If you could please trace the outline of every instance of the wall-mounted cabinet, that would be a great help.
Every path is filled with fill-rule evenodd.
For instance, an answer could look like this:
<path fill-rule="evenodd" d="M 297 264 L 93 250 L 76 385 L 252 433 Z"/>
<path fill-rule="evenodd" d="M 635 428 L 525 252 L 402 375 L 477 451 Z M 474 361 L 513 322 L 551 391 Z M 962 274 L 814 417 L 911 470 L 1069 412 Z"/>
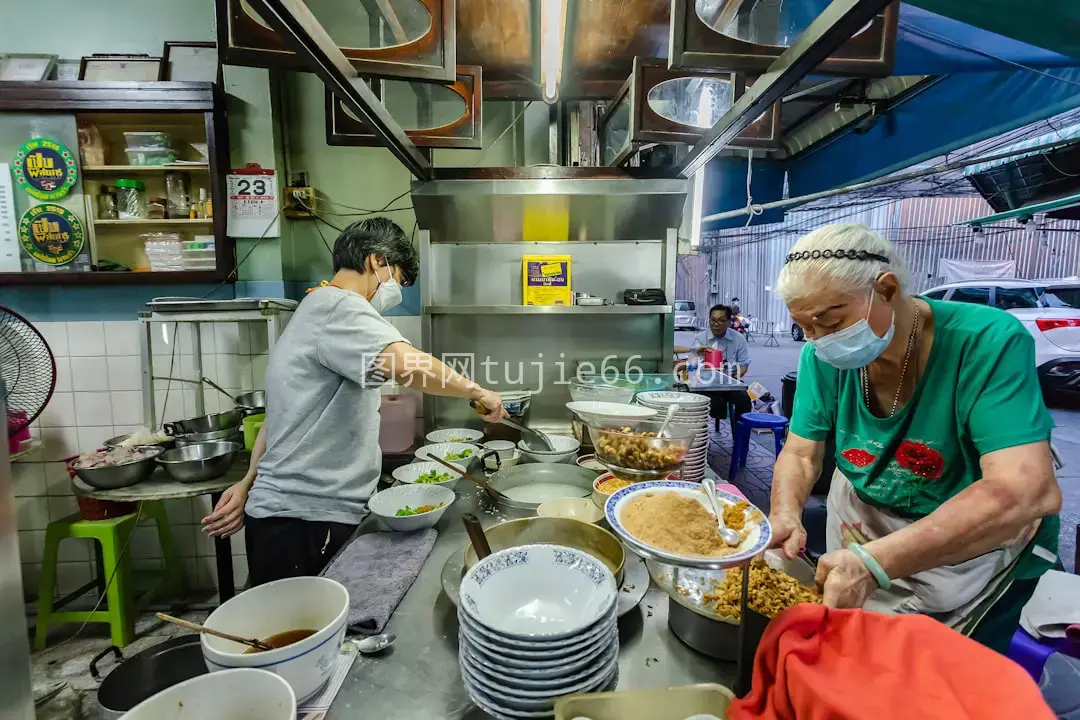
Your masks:
<path fill-rule="evenodd" d="M 456 55 L 456 0 L 305 0 L 307 8 L 327 31 L 331 38 L 361 74 L 391 77 L 403 77 L 448 82 L 455 81 Z M 302 70 L 310 69 L 270 25 L 247 0 L 216 0 L 218 43 L 227 64 Z"/>
<path fill-rule="evenodd" d="M 764 72 L 829 5 L 831 0 L 762 0 L 754 3 L 741 0 L 671 0 L 669 68 L 682 70 L 711 69 Z M 816 69 L 814 73 L 872 77 L 887 77 L 892 71 L 900 3 L 895 1 L 840 47 Z"/>
<path fill-rule="evenodd" d="M 734 72 L 714 73 L 669 70 L 663 60 L 635 58 L 632 73 L 608 107 L 599 124 L 602 160 L 605 165 L 621 165 L 644 143 L 694 143 L 721 118 L 752 84 L 756 77 Z M 778 103 L 761 115 L 731 142 L 730 147 L 772 149 L 779 148 L 780 108 Z"/>
<path fill-rule="evenodd" d="M 0 193 L 0 284 L 103 284 L 188 283 L 225 281 L 235 266 L 235 244 L 226 236 L 224 173 L 229 159 L 223 97 L 214 84 L 190 82 L 114 83 L 71 82 L 19 83 L 0 83 L 0 167 L 10 179 L 10 192 Z"/>
<path fill-rule="evenodd" d="M 481 68 L 477 66 L 458 66 L 456 80 L 451 86 L 430 82 L 395 80 L 374 78 L 369 80 L 372 89 L 391 115 L 418 147 L 478 149 L 482 147 L 482 121 Z M 356 116 L 327 89 L 325 94 L 326 144 L 338 146 L 377 146 L 382 144 L 365 122 Z"/>

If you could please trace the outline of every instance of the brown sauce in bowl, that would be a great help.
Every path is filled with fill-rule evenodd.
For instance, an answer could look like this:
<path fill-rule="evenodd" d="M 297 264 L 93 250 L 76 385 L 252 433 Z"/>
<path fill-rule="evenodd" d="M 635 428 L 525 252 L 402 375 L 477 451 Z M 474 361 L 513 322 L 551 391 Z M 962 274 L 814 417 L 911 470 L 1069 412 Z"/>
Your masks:
<path fill-rule="evenodd" d="M 306 629 L 299 629 L 282 632 L 271 636 L 262 641 L 273 649 L 279 649 L 299 642 L 315 634 L 318 630 Z M 265 651 L 254 647 L 249 647 L 243 654 L 251 654 Z"/>

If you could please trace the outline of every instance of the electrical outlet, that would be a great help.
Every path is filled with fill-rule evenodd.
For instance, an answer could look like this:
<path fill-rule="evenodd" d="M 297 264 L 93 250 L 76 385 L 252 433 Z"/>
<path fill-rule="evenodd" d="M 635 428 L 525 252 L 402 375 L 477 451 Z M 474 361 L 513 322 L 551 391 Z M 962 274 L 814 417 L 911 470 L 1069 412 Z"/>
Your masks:
<path fill-rule="evenodd" d="M 316 211 L 316 198 L 313 188 L 309 186 L 291 186 L 283 188 L 285 202 L 284 211 L 284 216 L 296 219 L 313 218 Z"/>

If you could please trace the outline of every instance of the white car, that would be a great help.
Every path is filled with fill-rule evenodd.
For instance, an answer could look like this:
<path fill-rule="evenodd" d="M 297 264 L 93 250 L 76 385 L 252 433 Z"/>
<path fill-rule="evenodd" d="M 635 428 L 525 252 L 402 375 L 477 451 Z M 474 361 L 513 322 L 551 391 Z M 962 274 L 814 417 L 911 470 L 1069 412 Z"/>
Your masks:
<path fill-rule="evenodd" d="M 1080 282 L 1073 280 L 1022 280 L 988 279 L 982 280 L 957 282 L 939 286 L 921 294 L 930 298 L 990 305 L 1005 310 L 1019 319 L 1035 340 L 1036 365 L 1041 385 L 1048 396 L 1061 392 L 1080 393 Z"/>
<path fill-rule="evenodd" d="M 695 330 L 699 330 L 699 323 L 694 301 L 684 301 L 676 300 L 674 304 L 674 325 L 676 330 L 684 329 Z"/>

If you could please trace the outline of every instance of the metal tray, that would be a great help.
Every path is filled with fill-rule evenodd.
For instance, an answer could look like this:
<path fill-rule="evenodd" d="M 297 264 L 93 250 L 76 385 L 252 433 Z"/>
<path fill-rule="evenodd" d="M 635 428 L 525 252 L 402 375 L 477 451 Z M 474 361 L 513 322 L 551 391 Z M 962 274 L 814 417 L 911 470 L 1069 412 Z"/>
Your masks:
<path fill-rule="evenodd" d="M 580 694 L 562 698 L 555 703 L 555 720 L 569 720 L 585 716 L 591 720 L 684 720 L 693 716 L 710 714 L 719 718 L 726 718 L 729 706 L 735 697 L 728 688 L 715 684 L 700 684 L 664 689 L 633 690 L 591 694 Z"/>

